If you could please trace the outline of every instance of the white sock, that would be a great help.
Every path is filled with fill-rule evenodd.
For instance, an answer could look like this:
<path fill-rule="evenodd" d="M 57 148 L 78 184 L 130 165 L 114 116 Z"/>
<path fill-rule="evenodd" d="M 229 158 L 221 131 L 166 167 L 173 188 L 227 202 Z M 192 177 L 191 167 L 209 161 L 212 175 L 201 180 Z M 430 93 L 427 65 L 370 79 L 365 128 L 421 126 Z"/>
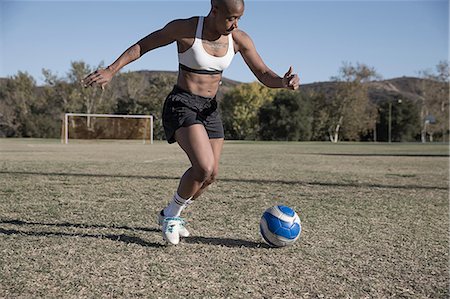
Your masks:
<path fill-rule="evenodd" d="M 179 196 L 177 192 L 175 192 L 173 197 L 170 203 L 169 204 L 163 211 L 164 216 L 169 217 L 179 217 L 182 211 L 191 203 L 192 199 L 192 197 L 185 199 Z"/>

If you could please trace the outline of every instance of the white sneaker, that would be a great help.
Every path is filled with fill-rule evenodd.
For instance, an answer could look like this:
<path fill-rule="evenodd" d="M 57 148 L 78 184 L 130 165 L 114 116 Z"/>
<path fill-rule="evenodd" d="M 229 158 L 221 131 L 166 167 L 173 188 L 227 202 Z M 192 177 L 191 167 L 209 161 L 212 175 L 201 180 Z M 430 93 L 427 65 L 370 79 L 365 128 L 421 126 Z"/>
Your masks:
<path fill-rule="evenodd" d="M 182 221 L 182 219 L 178 217 L 166 217 L 163 222 L 162 228 L 162 232 L 163 238 L 165 241 L 173 245 L 177 245 L 179 243 L 180 239 L 179 230 L 180 224 Z"/>
<path fill-rule="evenodd" d="M 186 224 L 186 223 L 183 218 L 177 217 L 169 217 L 170 218 L 178 218 L 182 221 L 179 222 L 178 232 L 179 236 L 184 238 L 189 237 L 190 233 L 189 232 L 184 225 Z M 164 226 L 164 220 L 168 218 L 168 217 L 165 216 L 164 215 L 164 210 L 161 210 L 161 212 L 159 212 L 158 219 L 158 224 Z"/>

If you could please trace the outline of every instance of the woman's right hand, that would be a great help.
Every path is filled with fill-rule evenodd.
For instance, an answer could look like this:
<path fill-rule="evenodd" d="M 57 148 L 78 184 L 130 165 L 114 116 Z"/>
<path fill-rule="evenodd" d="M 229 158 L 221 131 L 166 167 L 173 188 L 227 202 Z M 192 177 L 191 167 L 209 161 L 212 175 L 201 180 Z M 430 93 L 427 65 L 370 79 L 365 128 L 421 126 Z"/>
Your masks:
<path fill-rule="evenodd" d="M 109 67 L 105 69 L 98 69 L 87 76 L 81 81 L 84 85 L 84 87 L 94 86 L 97 85 L 104 89 L 104 86 L 109 83 L 114 75 L 114 73 Z"/>

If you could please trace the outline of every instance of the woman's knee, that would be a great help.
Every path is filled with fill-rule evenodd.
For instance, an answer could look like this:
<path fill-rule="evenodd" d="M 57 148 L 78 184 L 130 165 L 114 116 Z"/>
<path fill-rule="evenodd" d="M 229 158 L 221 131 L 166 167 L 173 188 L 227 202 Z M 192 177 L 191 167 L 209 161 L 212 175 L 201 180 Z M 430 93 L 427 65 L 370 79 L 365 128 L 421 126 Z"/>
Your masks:
<path fill-rule="evenodd" d="M 211 180 L 211 178 L 215 176 L 214 173 L 214 163 L 204 163 L 206 164 L 198 165 L 193 165 L 192 168 L 195 180 L 201 182 L 206 182 Z"/>
<path fill-rule="evenodd" d="M 210 176 L 209 177 L 205 182 L 205 185 L 209 185 L 215 182 L 216 182 L 217 177 L 218 173 L 217 169 L 214 169 Z"/>

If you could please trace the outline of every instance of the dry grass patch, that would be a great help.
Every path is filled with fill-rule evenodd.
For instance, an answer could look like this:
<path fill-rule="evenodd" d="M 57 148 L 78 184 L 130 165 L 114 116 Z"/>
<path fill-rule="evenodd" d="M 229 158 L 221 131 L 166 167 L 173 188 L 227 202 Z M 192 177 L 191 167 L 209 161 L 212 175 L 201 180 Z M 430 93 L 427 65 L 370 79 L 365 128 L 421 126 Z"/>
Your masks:
<path fill-rule="evenodd" d="M 227 142 L 224 149 L 220 179 L 199 201 L 193 204 L 185 213 L 192 235 L 176 247 L 165 247 L 156 223 L 156 214 L 166 203 L 177 185 L 179 176 L 188 166 L 187 160 L 177 146 L 158 142 L 154 146 L 135 144 L 102 142 L 61 145 L 54 141 L 30 140 L 0 140 L 0 297 L 13 298 L 136 298 L 272 298 L 377 297 L 448 298 L 448 226 L 448 149 L 446 145 L 390 144 L 266 143 Z M 261 243 L 258 230 L 259 217 L 266 208 L 277 203 L 289 205 L 297 211 L 302 221 L 303 230 L 300 240 L 292 247 L 272 249 Z"/>

